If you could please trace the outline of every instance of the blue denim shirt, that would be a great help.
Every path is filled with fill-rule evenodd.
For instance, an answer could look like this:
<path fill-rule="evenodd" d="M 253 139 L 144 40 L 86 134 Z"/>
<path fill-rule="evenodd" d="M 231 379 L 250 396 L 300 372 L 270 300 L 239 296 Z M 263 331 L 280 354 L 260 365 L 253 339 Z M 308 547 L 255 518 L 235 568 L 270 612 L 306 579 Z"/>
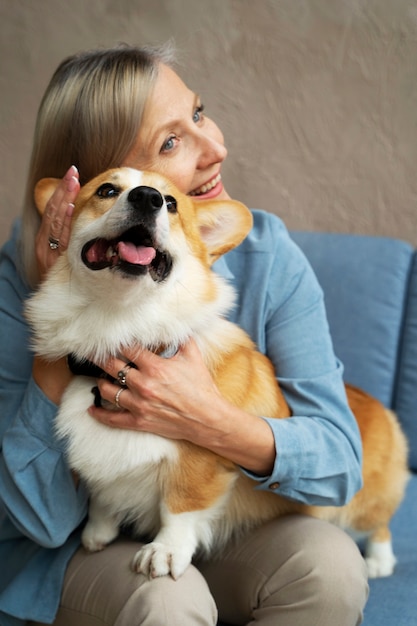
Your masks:
<path fill-rule="evenodd" d="M 263 477 L 253 476 L 257 489 L 274 490 L 279 494 L 304 503 L 322 505 L 341 505 L 348 501 L 361 486 L 361 442 L 355 420 L 347 405 L 342 377 L 342 367 L 334 354 L 325 312 L 322 292 L 306 259 L 291 239 L 279 217 L 253 210 L 254 226 L 244 243 L 216 262 L 214 269 L 233 283 L 237 291 L 237 305 L 228 317 L 243 327 L 274 364 L 278 380 L 294 415 L 290 420 L 266 419 L 275 435 L 276 459 L 272 475 Z M 17 270 L 19 226 L 17 222 L 11 238 L 2 249 L 0 259 L 0 442 L 0 623 L 4 626 L 16 626 L 28 619 L 51 623 L 57 610 L 66 566 L 80 542 L 80 528 L 86 515 L 88 498 L 82 484 L 76 489 L 67 465 L 61 444 L 55 438 L 52 426 L 57 407 L 38 388 L 31 375 L 32 357 L 29 347 L 29 331 L 21 309 L 29 292 Z"/>

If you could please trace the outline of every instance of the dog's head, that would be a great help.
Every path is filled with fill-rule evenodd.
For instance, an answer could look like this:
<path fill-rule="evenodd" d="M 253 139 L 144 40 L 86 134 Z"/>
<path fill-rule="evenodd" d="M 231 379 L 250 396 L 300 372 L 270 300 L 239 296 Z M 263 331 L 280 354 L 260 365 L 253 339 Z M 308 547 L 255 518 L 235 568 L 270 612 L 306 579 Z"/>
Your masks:
<path fill-rule="evenodd" d="M 229 311 L 234 302 L 234 289 L 210 268 L 217 258 L 240 243 L 252 227 L 252 215 L 244 205 L 230 200 L 197 200 L 181 193 L 169 180 L 158 174 L 127 168 L 119 168 L 105 172 L 83 186 L 77 197 L 68 248 L 57 260 L 38 290 L 27 303 L 26 312 L 34 331 L 34 346 L 39 353 L 52 359 L 74 351 L 79 359 L 99 360 L 110 354 L 116 354 L 139 339 L 142 344 L 153 349 L 162 346 L 178 346 L 189 338 L 205 332 Z M 59 182 L 55 179 L 42 179 L 35 189 L 35 200 L 40 212 L 44 211 L 48 201 Z"/>
<path fill-rule="evenodd" d="M 147 276 L 156 283 L 164 281 L 169 277 L 179 258 L 184 258 L 185 248 L 209 265 L 226 252 L 237 246 L 246 236 L 252 226 L 252 218 L 248 209 L 239 202 L 228 200 L 197 200 L 180 192 L 170 181 L 161 175 L 151 172 L 143 172 L 129 168 L 116 168 L 101 174 L 82 187 L 76 202 L 68 251 L 69 261 L 73 268 L 81 262 L 85 269 L 91 272 L 109 271 L 118 273 L 125 277 Z M 51 178 L 39 181 L 35 190 L 35 203 L 42 214 L 48 201 L 59 181 Z"/>

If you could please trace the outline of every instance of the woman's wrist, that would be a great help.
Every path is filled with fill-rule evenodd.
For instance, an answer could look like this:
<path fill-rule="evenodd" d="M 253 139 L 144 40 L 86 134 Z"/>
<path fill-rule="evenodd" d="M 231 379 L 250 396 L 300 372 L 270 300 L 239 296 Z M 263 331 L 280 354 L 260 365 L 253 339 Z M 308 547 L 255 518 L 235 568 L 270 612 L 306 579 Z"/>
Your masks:
<path fill-rule="evenodd" d="M 60 403 L 62 396 L 73 376 L 67 365 L 67 361 L 65 357 L 53 362 L 47 361 L 38 356 L 34 356 L 32 374 L 36 383 L 43 392 L 50 400 L 56 404 Z"/>
<path fill-rule="evenodd" d="M 212 424 L 210 430 L 206 432 L 201 441 L 195 442 L 232 461 L 252 473 L 262 476 L 267 476 L 271 474 L 275 463 L 276 451 L 274 435 L 268 423 L 260 417 L 247 413 L 225 401 L 220 403 L 216 411 L 211 413 L 212 417 Z"/>

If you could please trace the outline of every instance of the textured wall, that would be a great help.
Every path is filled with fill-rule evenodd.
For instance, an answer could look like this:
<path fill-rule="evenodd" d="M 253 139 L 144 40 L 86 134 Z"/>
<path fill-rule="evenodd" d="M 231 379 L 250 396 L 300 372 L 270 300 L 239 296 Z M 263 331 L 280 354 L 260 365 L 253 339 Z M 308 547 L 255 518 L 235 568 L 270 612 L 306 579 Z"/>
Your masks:
<path fill-rule="evenodd" d="M 3 0 L 0 9 L 0 243 L 5 239 L 13 216 L 19 213 L 37 105 L 52 72 L 63 57 L 80 49 L 124 41 L 135 43 L 157 43 L 173 37 L 180 50 L 183 65 L 180 71 L 186 82 L 203 96 L 208 112 L 223 128 L 230 153 L 223 175 L 230 194 L 249 204 L 279 213 L 290 228 L 364 233 L 401 237 L 417 245 L 417 0 L 151 0 L 35 0 Z"/>

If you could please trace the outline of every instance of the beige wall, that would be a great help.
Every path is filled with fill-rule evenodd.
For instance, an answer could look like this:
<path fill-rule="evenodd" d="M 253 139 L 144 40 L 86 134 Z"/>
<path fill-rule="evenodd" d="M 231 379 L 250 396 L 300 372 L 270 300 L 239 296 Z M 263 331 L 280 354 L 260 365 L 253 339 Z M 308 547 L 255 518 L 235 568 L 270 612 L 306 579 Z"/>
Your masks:
<path fill-rule="evenodd" d="M 87 0 L 2 0 L 0 11 L 0 244 L 6 237 L 13 216 L 19 213 L 37 106 L 50 75 L 63 56 L 84 48 L 124 41 L 135 43 L 157 43 L 172 37 L 180 50 L 184 64 L 181 73 L 190 86 L 202 94 L 209 114 L 219 123 L 225 134 L 230 154 L 223 174 L 229 192 L 246 203 L 278 213 L 290 228 L 363 233 L 401 237 L 417 245 L 417 0 Z"/>

